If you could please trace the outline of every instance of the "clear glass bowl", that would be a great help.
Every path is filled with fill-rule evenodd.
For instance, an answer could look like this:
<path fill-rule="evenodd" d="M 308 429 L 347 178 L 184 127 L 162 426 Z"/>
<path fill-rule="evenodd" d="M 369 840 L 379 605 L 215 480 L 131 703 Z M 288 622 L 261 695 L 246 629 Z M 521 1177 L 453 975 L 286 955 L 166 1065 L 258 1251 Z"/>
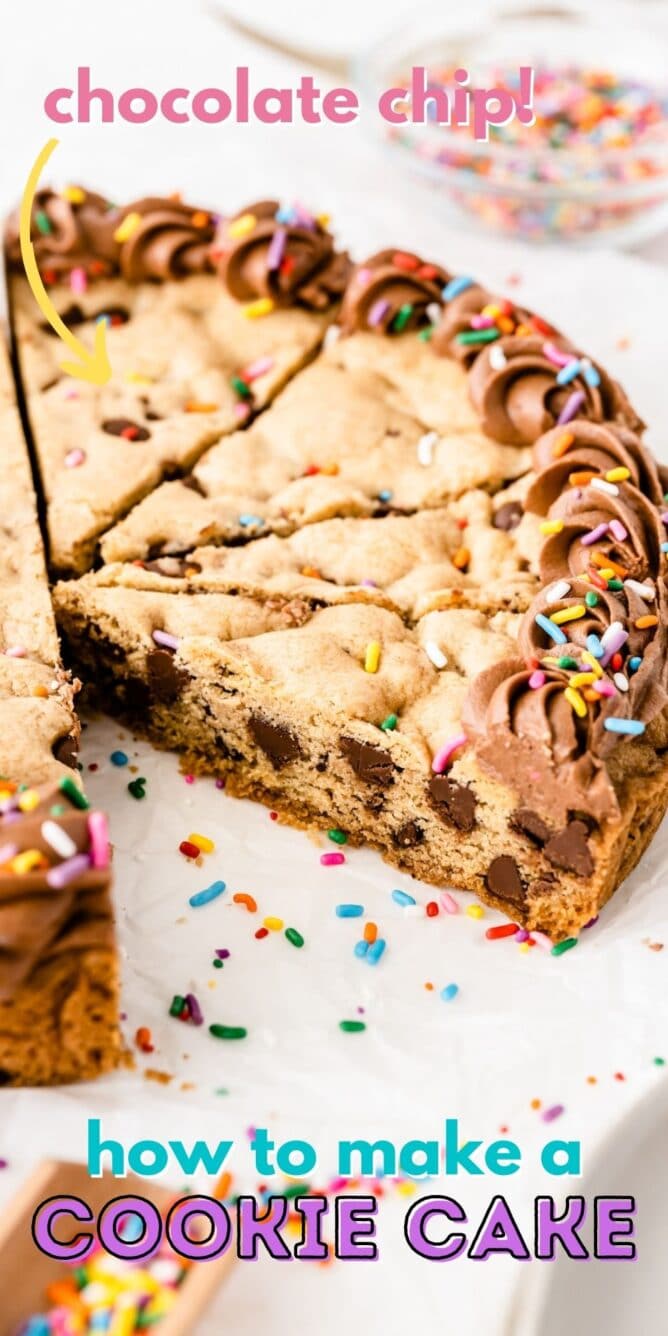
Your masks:
<path fill-rule="evenodd" d="M 354 69 L 367 120 L 381 136 L 395 164 L 427 177 L 458 221 L 524 240 L 540 241 L 569 240 L 582 244 L 635 245 L 668 228 L 668 7 L 649 0 L 610 1 L 596 10 L 584 0 L 548 0 L 534 7 L 525 0 L 471 0 L 446 14 L 440 4 L 417 12 L 409 22 L 361 53 Z M 414 64 L 435 71 L 461 66 L 471 73 L 471 86 L 491 87 L 490 70 L 530 67 L 610 72 L 619 79 L 652 89 L 662 110 L 653 123 L 620 147 L 595 133 L 564 144 L 548 143 L 537 125 L 512 144 L 507 133 L 491 133 L 489 142 L 475 141 L 470 132 L 433 123 L 393 126 L 384 122 L 378 111 L 378 95 L 390 86 L 404 86 Z"/>

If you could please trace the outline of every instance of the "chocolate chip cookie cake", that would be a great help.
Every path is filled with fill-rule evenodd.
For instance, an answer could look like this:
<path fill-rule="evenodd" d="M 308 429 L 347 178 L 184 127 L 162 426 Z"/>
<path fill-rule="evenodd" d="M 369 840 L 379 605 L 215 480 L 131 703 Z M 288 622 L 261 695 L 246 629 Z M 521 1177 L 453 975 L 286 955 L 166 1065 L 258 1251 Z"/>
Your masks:
<path fill-rule="evenodd" d="M 425 882 L 469 889 L 519 923 L 562 941 L 593 918 L 646 848 L 668 803 L 668 671 L 666 667 L 667 478 L 642 441 L 643 423 L 617 382 L 543 318 L 410 251 L 389 248 L 352 267 L 319 216 L 264 200 L 224 219 L 174 200 L 143 200 L 120 209 L 78 188 L 39 199 L 33 230 L 41 271 L 60 310 L 90 339 L 94 319 L 106 319 L 113 379 L 100 389 L 65 378 L 23 278 L 11 225 L 7 248 L 19 369 L 44 495 L 56 610 L 70 662 L 102 701 L 160 746 L 178 750 L 191 770 L 223 777 L 228 792 L 261 800 L 297 825 L 339 828 Z"/>

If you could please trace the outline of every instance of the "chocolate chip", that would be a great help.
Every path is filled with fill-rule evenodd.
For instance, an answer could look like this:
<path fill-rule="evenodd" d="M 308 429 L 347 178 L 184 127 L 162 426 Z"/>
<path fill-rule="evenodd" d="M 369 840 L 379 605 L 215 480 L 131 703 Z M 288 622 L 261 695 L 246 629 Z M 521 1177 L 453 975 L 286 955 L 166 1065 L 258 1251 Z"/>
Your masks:
<path fill-rule="evenodd" d="M 153 410 L 148 410 L 148 408 L 145 412 L 145 419 L 148 421 L 157 421 L 162 420 L 163 415 L 160 414 Z"/>
<path fill-rule="evenodd" d="M 75 303 L 66 308 L 60 312 L 61 318 L 68 328 L 73 328 L 83 323 L 87 319 L 80 305 Z M 51 335 L 57 333 L 47 321 L 40 324 L 41 329 Z"/>
<path fill-rule="evenodd" d="M 278 769 L 302 755 L 302 750 L 295 734 L 287 725 L 274 723 L 262 715 L 251 715 L 249 722 L 249 729 L 258 746 L 265 752 L 274 767 Z"/>
<path fill-rule="evenodd" d="M 77 765 L 78 755 L 78 745 L 76 737 L 71 734 L 66 734 L 55 742 L 52 747 L 52 753 L 56 760 L 70 768 L 75 769 Z"/>
<path fill-rule="evenodd" d="M 60 313 L 61 318 L 68 328 L 76 327 L 84 323 L 97 321 L 101 317 L 108 317 L 111 323 L 116 325 L 127 323 L 130 318 L 129 310 L 121 306 L 108 307 L 96 312 L 85 313 L 79 304 L 72 304 Z M 45 321 L 40 327 L 51 336 L 57 332 Z"/>
<path fill-rule="evenodd" d="M 193 474 L 189 474 L 181 479 L 182 486 L 205 498 L 207 494 L 201 483 L 198 480 Z"/>
<path fill-rule="evenodd" d="M 150 438 L 151 434 L 148 429 L 129 419 L 124 418 L 106 420 L 102 424 L 102 430 L 108 434 L 120 437 L 129 433 L 126 438 L 135 441 L 144 441 Z"/>
<path fill-rule="evenodd" d="M 505 531 L 511 531 L 519 525 L 523 515 L 523 507 L 518 501 L 512 501 L 504 504 L 495 511 L 493 517 L 493 526 L 498 529 Z"/>
<path fill-rule="evenodd" d="M 563 870 L 572 872 L 580 876 L 590 877 L 594 870 L 594 861 L 587 842 L 588 830 L 584 822 L 577 820 L 570 822 L 549 840 L 544 849 L 545 858 L 554 866 Z"/>
<path fill-rule="evenodd" d="M 551 837 L 552 831 L 545 821 L 534 810 L 525 808 L 514 811 L 509 819 L 509 823 L 512 829 L 520 832 L 540 846 L 544 845 Z"/>
<path fill-rule="evenodd" d="M 523 906 L 525 902 L 525 891 L 516 862 L 511 856 L 503 855 L 495 858 L 490 864 L 485 878 L 487 889 L 493 894 L 518 906 Z"/>
<path fill-rule="evenodd" d="M 97 321 L 100 317 L 107 317 L 112 325 L 126 324 L 130 319 L 130 313 L 128 309 L 122 306 L 110 306 L 103 309 L 93 315 L 89 315 L 84 318 Z"/>
<path fill-rule="evenodd" d="M 175 664 L 173 655 L 169 650 L 160 648 L 152 650 L 147 654 L 147 671 L 150 685 L 153 696 L 163 702 L 168 702 L 173 700 L 178 696 L 189 677 L 187 672 Z"/>
<path fill-rule="evenodd" d="M 390 754 L 382 748 L 350 736 L 345 735 L 340 738 L 340 748 L 356 775 L 364 781 L 383 784 L 393 782 L 394 776 L 394 765 Z"/>
<path fill-rule="evenodd" d="M 424 840 L 425 836 L 424 831 L 416 821 L 409 820 L 396 830 L 392 836 L 393 842 L 398 848 L 413 848 L 421 844 Z"/>
<path fill-rule="evenodd" d="M 453 780 L 444 775 L 433 775 L 428 786 L 431 802 L 441 819 L 464 831 L 471 831 L 476 825 L 476 799 L 472 790 L 466 785 Z"/>

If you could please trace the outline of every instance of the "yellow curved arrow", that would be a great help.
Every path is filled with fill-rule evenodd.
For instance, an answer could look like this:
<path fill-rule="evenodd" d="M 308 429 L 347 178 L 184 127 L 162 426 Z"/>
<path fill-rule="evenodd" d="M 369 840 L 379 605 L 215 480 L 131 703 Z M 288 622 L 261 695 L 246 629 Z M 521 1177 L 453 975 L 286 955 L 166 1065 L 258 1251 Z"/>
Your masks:
<path fill-rule="evenodd" d="M 31 236 L 32 208 L 39 180 L 45 165 L 59 141 L 55 138 L 48 141 L 38 156 L 29 175 L 21 203 L 19 229 L 21 254 L 29 285 L 41 312 L 53 330 L 72 352 L 76 360 L 61 362 L 61 369 L 68 375 L 101 386 L 108 382 L 112 374 L 106 347 L 106 324 L 103 320 L 96 324 L 93 350 L 88 349 L 65 325 L 48 294 L 39 272 Z"/>

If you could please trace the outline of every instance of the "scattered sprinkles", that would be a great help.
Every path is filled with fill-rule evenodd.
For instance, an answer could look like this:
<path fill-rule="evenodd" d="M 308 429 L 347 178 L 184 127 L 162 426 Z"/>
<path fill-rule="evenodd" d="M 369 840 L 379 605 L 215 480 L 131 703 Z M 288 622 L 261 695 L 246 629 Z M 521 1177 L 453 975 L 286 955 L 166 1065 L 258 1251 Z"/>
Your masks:
<path fill-rule="evenodd" d="M 337 866 L 342 864 L 346 861 L 344 853 L 339 852 L 328 852 L 320 855 L 320 862 L 322 866 Z"/>
<path fill-rule="evenodd" d="M 415 906 L 417 902 L 414 896 L 409 893 L 399 889 L 394 889 L 392 892 L 392 898 L 395 903 L 402 907 L 411 906 Z"/>
<path fill-rule="evenodd" d="M 226 888 L 226 883 L 221 880 L 217 880 L 204 889 L 195 893 L 189 897 L 189 904 L 193 907 L 200 907 L 210 903 L 221 896 L 224 892 Z M 234 900 L 238 899 L 235 895 Z"/>

